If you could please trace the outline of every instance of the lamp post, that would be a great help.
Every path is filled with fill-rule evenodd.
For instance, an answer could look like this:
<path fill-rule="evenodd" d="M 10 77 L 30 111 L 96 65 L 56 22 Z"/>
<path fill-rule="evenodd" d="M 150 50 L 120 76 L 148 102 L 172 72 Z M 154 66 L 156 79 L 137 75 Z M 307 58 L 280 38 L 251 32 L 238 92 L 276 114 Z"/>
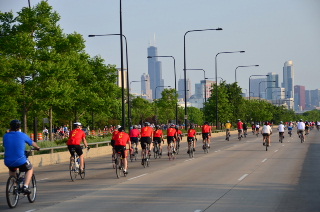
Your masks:
<path fill-rule="evenodd" d="M 237 82 L 236 72 L 238 68 L 247 67 L 257 67 L 260 65 L 249 65 L 245 66 L 237 66 L 235 70 L 235 82 Z"/>
<path fill-rule="evenodd" d="M 165 57 L 163 58 L 169 57 L 173 59 L 174 63 L 174 82 L 175 80 L 174 87 L 177 94 L 177 85 L 176 81 L 177 83 L 176 76 L 176 65 L 175 58 L 172 56 L 149 56 L 146 58 L 161 57 Z M 176 104 L 175 110 L 176 124 L 178 124 L 178 101 Z"/>
<path fill-rule="evenodd" d="M 261 98 L 260 87 L 261 83 L 266 82 L 277 82 L 275 81 L 263 81 L 259 82 L 259 100 L 261 100 Z"/>
<path fill-rule="evenodd" d="M 233 51 L 231 52 L 220 52 L 216 54 L 215 59 L 215 71 L 216 87 L 216 130 L 218 127 L 218 113 L 219 115 L 218 110 L 218 88 L 217 77 L 218 79 L 217 74 L 217 57 L 219 54 L 223 54 L 238 53 L 245 53 L 245 51 Z"/>
<path fill-rule="evenodd" d="M 186 77 L 186 35 L 191 32 L 200 32 L 205 31 L 217 30 L 219 31 L 224 29 L 220 28 L 217 28 L 215 29 L 207 29 L 195 30 L 191 30 L 187 31 L 184 35 L 184 70 L 183 68 L 184 72 L 184 86 L 185 94 L 184 92 L 185 99 L 184 97 L 185 105 L 185 118 L 184 116 L 185 122 L 185 127 L 187 130 L 187 119 L 188 121 L 187 112 L 187 94 Z"/>
<path fill-rule="evenodd" d="M 249 78 L 249 101 L 250 99 L 250 93 L 254 93 L 252 92 L 251 91 L 251 87 L 250 89 L 251 85 L 250 81 L 251 77 L 256 76 L 270 76 L 268 75 L 251 75 Z M 260 93 L 260 92 L 259 91 L 259 93 Z"/>
<path fill-rule="evenodd" d="M 121 25 L 121 33 L 119 34 L 108 34 L 92 35 L 88 35 L 88 37 L 92 37 L 107 36 L 120 36 L 121 44 L 121 74 L 122 100 L 122 126 L 125 127 L 125 105 L 124 84 L 124 80 L 123 61 L 123 54 L 122 37 L 126 38 L 125 39 L 126 47 L 126 57 L 127 75 L 127 86 L 128 104 L 128 117 L 129 119 L 130 108 L 129 93 L 130 88 L 129 87 L 129 76 L 128 59 L 128 55 L 127 40 L 126 36 L 122 34 L 122 22 Z M 120 1 L 120 14 L 121 12 L 121 0 Z M 130 128 L 130 122 L 128 127 Z"/>
<path fill-rule="evenodd" d="M 132 126 L 132 118 L 131 107 L 130 94 L 129 92 L 128 100 L 128 104 L 130 107 L 128 108 L 129 114 L 128 112 L 129 123 L 129 127 Z M 142 82 L 140 81 L 131 81 L 130 84 L 130 93 L 131 91 L 131 83 L 136 82 Z M 148 80 L 144 80 L 142 81 L 146 81 Z"/>
<path fill-rule="evenodd" d="M 206 88 L 206 83 L 207 85 L 206 80 L 207 79 L 205 75 L 205 70 L 203 69 L 185 69 L 188 70 L 202 70 L 204 73 L 204 102 L 206 102 L 206 91 L 207 89 Z"/>

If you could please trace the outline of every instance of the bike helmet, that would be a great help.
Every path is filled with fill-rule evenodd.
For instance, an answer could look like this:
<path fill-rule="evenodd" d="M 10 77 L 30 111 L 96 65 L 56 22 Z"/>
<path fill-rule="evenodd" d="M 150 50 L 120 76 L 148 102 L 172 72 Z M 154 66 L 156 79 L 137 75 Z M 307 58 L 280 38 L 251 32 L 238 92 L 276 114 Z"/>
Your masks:
<path fill-rule="evenodd" d="M 194 129 L 195 128 L 193 124 L 192 126 L 191 124 L 190 129 Z"/>
<path fill-rule="evenodd" d="M 227 119 L 227 123 L 230 123 L 229 119 L 228 121 Z"/>
<path fill-rule="evenodd" d="M 175 126 L 176 125 L 172 124 L 171 123 L 170 128 L 175 128 Z"/>
<path fill-rule="evenodd" d="M 117 131 L 121 132 L 125 131 L 125 128 L 123 127 L 121 127 L 117 129 L 119 130 Z"/>
<path fill-rule="evenodd" d="M 282 120 L 281 122 L 280 120 L 280 124 L 283 124 Z"/>
<path fill-rule="evenodd" d="M 150 123 L 149 122 L 145 122 L 144 125 L 145 126 L 150 126 Z"/>
<path fill-rule="evenodd" d="M 10 123 L 10 129 L 14 131 L 16 131 L 21 128 L 21 121 L 19 120 L 12 120 Z"/>

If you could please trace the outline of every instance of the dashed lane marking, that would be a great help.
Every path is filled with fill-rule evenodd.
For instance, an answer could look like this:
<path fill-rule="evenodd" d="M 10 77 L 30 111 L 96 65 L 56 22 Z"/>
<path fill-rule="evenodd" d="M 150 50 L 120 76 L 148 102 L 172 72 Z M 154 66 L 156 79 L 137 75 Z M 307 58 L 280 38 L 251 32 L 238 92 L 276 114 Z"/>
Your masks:
<path fill-rule="evenodd" d="M 148 174 L 148 173 L 144 174 L 128 179 L 128 181 L 138 178 L 142 177 Z"/>

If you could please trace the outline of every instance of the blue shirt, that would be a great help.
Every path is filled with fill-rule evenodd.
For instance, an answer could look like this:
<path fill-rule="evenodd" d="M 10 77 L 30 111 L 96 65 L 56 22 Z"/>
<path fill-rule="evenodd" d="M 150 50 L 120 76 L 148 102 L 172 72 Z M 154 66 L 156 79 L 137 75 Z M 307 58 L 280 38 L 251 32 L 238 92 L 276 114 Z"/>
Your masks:
<path fill-rule="evenodd" d="M 3 138 L 3 143 L 5 150 L 4 155 L 4 162 L 7 167 L 17 167 L 22 165 L 26 163 L 27 159 L 25 152 L 26 143 L 31 146 L 33 142 L 25 133 L 17 131 L 12 131 L 7 133 L 6 133 Z"/>

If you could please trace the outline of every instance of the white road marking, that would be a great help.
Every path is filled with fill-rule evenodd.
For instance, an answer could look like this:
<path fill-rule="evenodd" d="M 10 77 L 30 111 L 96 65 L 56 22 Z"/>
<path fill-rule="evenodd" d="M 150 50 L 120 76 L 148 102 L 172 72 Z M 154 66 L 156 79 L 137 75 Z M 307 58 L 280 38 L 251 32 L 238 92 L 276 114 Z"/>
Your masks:
<path fill-rule="evenodd" d="M 36 209 L 33 209 L 29 210 L 25 211 L 25 212 L 29 212 L 36 211 Z"/>
<path fill-rule="evenodd" d="M 262 162 L 262 163 L 268 160 L 266 159 L 268 158 L 265 158 Z"/>
<path fill-rule="evenodd" d="M 273 151 L 276 152 L 278 152 L 278 150 Z"/>
<path fill-rule="evenodd" d="M 148 173 L 144 174 L 128 179 L 129 180 L 131 180 L 142 177 L 148 174 Z"/>
<path fill-rule="evenodd" d="M 248 174 L 244 174 L 243 176 L 238 179 L 238 181 L 241 181 L 248 176 Z"/>
<path fill-rule="evenodd" d="M 42 181 L 50 179 L 48 178 L 44 178 L 42 179 L 36 181 Z"/>
<path fill-rule="evenodd" d="M 195 212 L 202 212 L 202 210 L 198 209 L 198 210 L 193 211 Z"/>
<path fill-rule="evenodd" d="M 192 159 L 185 160 L 185 162 L 193 160 L 195 158 L 190 158 Z"/>

